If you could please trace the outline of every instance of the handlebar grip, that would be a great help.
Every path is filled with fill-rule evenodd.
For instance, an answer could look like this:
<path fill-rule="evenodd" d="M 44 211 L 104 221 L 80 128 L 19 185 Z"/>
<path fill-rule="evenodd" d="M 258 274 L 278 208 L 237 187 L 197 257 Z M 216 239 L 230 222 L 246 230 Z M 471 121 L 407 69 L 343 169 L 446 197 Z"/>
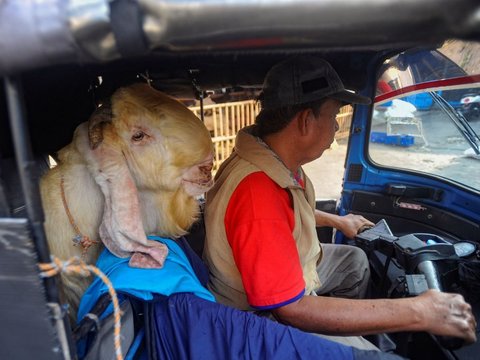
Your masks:
<path fill-rule="evenodd" d="M 443 292 L 442 288 L 440 279 L 439 279 L 437 270 L 433 261 L 425 261 L 417 265 L 418 272 L 424 275 L 426 279 L 429 289 L 435 289 Z M 449 336 L 435 336 L 439 343 L 445 348 L 449 350 L 454 350 L 459 348 L 463 346 L 465 342 L 462 338 L 458 338 Z"/>

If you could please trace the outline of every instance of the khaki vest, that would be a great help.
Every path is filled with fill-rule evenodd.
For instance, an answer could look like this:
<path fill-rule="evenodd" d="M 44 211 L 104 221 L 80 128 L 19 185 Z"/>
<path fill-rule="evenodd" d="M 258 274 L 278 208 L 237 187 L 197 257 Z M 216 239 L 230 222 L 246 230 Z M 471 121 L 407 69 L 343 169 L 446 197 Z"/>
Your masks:
<path fill-rule="evenodd" d="M 281 187 L 289 191 L 293 204 L 295 223 L 293 234 L 297 247 L 303 271 L 307 294 L 319 288 L 320 282 L 316 269 L 322 254 L 316 231 L 314 213 L 315 202 L 313 185 L 305 175 L 305 190 L 294 181 L 290 172 L 279 159 L 274 156 L 273 152 L 260 143 L 257 138 L 249 134 L 251 130 L 247 128 L 238 134 L 234 152 L 222 165 L 216 175 L 214 187 L 207 193 L 205 214 L 206 240 L 204 251 L 204 258 L 210 270 L 210 280 L 209 287 L 219 302 L 231 306 L 244 310 L 252 310 L 248 303 L 240 274 L 235 264 L 230 246 L 226 237 L 224 219 L 229 199 L 239 183 L 248 175 L 254 172 L 263 171 Z"/>

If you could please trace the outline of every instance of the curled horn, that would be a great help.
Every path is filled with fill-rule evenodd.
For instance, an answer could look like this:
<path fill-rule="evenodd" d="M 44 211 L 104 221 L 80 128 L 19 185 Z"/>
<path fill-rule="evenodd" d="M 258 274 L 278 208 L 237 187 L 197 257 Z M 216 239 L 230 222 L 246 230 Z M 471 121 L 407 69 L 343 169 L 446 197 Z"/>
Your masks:
<path fill-rule="evenodd" d="M 110 101 L 106 101 L 98 107 L 94 112 L 89 119 L 88 124 L 88 130 L 89 144 L 91 149 L 94 151 L 103 140 L 103 126 L 107 123 L 111 123 L 113 115 Z"/>

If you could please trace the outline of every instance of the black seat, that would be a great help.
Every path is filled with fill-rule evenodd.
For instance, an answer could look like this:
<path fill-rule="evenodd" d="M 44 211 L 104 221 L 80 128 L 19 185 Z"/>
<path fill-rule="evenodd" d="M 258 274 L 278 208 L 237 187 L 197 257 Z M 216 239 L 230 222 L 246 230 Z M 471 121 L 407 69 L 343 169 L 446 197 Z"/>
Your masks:
<path fill-rule="evenodd" d="M 0 216 L 3 217 L 26 218 L 27 215 L 20 177 L 14 158 L 8 158 L 4 159 L 0 159 Z M 48 156 L 44 155 L 35 156 L 36 173 L 38 180 L 49 168 Z"/>
<path fill-rule="evenodd" d="M 203 251 L 205 240 L 206 234 L 204 218 L 204 200 L 200 200 L 200 209 L 201 209 L 199 218 L 190 228 L 187 235 L 185 237 L 190 246 L 202 260 Z"/>

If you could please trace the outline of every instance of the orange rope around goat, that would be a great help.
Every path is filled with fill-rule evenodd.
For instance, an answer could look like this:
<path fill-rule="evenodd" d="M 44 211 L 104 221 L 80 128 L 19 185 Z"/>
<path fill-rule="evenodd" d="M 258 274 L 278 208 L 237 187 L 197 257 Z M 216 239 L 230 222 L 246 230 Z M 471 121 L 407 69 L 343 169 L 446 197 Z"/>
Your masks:
<path fill-rule="evenodd" d="M 61 192 L 61 196 L 65 211 L 70 223 L 74 230 L 76 235 L 73 239 L 75 245 L 79 245 L 82 246 L 82 258 L 85 259 L 86 253 L 91 245 L 95 245 L 100 243 L 100 241 L 91 239 L 86 235 L 82 234 L 73 217 L 68 206 L 65 193 L 64 181 L 64 177 L 65 176 L 61 175 L 60 188 Z"/>
<path fill-rule="evenodd" d="M 38 264 L 40 271 L 41 269 L 40 277 L 52 277 L 62 272 L 67 273 L 78 273 L 85 276 L 90 272 L 99 277 L 106 285 L 113 302 L 114 320 L 114 342 L 116 357 L 117 360 L 123 360 L 123 357 L 120 340 L 121 334 L 121 313 L 118 298 L 111 282 L 105 274 L 95 266 L 89 265 L 84 262 L 77 257 L 74 257 L 64 262 L 54 256 L 51 263 L 42 263 Z"/>

